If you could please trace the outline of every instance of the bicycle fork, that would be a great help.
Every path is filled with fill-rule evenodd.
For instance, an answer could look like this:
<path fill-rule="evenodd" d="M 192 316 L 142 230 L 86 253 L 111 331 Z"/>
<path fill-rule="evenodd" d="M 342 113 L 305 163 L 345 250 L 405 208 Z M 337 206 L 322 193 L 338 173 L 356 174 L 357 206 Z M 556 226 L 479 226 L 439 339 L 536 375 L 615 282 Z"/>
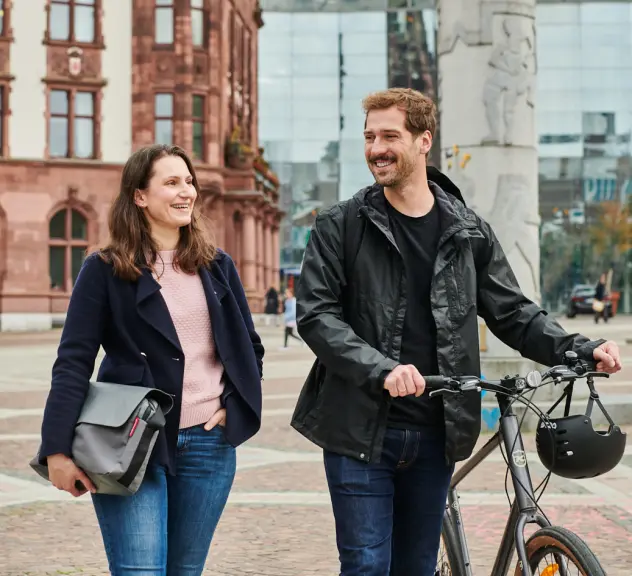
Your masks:
<path fill-rule="evenodd" d="M 451 487 L 448 493 L 448 506 L 450 510 L 450 515 L 457 532 L 456 534 L 457 540 L 460 545 L 460 553 L 462 558 L 465 571 L 464 576 L 473 576 L 466 536 L 461 514 L 458 493 L 456 487 Z"/>

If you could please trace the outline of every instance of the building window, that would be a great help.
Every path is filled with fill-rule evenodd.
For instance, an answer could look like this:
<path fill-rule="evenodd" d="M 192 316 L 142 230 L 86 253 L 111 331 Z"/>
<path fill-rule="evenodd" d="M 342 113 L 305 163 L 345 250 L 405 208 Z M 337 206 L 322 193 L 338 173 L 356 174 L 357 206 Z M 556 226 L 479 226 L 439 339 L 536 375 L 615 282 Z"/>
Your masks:
<path fill-rule="evenodd" d="M 173 141 L 173 94 L 167 93 L 160 93 L 155 95 L 155 143 L 160 144 L 171 145 Z"/>
<path fill-rule="evenodd" d="M 192 125 L 193 135 L 193 157 L 198 160 L 205 161 L 205 98 L 201 95 L 193 95 Z"/>
<path fill-rule="evenodd" d="M 6 131 L 8 123 L 7 121 L 8 97 L 8 87 L 5 85 L 0 85 L 0 156 L 4 156 L 5 152 L 5 144 L 7 141 L 7 136 Z"/>
<path fill-rule="evenodd" d="M 191 14 L 192 36 L 192 42 L 194 47 L 203 48 L 206 46 L 206 30 L 205 21 L 204 0 L 191 0 Z"/>
<path fill-rule="evenodd" d="M 49 100 L 50 119 L 49 130 L 49 155 L 53 157 L 96 158 L 95 117 L 95 94 L 90 92 L 59 90 L 51 90 Z"/>
<path fill-rule="evenodd" d="M 96 38 L 96 0 L 51 0 L 49 19 L 49 39 L 55 40 L 84 43 L 94 43 Z"/>
<path fill-rule="evenodd" d="M 173 0 L 156 0 L 155 11 L 155 42 L 158 44 L 173 44 L 174 40 L 174 5 Z"/>
<path fill-rule="evenodd" d="M 6 36 L 8 31 L 7 21 L 8 21 L 6 12 L 7 8 L 7 0 L 0 0 L 0 36 Z"/>
<path fill-rule="evenodd" d="M 243 51 L 242 55 L 243 69 L 243 122 L 243 132 L 248 142 L 252 142 L 252 104 L 251 100 L 252 96 L 252 47 L 251 36 L 248 30 L 245 28 L 243 39 Z"/>
<path fill-rule="evenodd" d="M 49 264 L 50 288 L 54 290 L 70 291 L 73 287 L 82 265 L 88 248 L 88 221 L 79 211 L 69 208 L 63 208 L 54 214 L 49 223 Z"/>

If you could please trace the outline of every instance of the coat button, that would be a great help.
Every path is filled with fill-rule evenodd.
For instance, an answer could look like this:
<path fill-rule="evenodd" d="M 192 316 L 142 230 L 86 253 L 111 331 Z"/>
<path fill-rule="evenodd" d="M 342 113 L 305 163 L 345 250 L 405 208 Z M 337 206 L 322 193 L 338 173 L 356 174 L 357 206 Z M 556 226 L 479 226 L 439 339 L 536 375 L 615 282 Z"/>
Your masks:
<path fill-rule="evenodd" d="M 361 459 L 364 459 L 365 458 L 365 454 L 363 453 L 361 453 L 360 456 Z"/>

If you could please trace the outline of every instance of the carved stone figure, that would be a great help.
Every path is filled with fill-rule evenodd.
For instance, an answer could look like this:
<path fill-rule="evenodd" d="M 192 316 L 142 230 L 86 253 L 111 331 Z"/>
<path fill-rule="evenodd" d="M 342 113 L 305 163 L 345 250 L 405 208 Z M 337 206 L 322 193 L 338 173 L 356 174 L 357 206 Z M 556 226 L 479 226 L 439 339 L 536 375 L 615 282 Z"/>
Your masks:
<path fill-rule="evenodd" d="M 493 206 L 487 217 L 506 255 L 514 264 L 522 288 L 525 293 L 538 296 L 539 292 L 539 238 L 538 234 L 539 216 L 531 216 L 528 199 L 533 189 L 526 176 L 517 174 L 499 174 Z M 518 258 L 522 261 L 522 265 L 516 266 Z"/>
<path fill-rule="evenodd" d="M 484 87 L 483 100 L 490 132 L 483 140 L 484 143 L 503 143 L 510 146 L 513 141 L 513 133 L 514 115 L 519 96 L 526 95 L 527 104 L 533 108 L 534 72 L 535 53 L 531 33 L 524 30 L 521 19 L 507 17 L 502 20 L 502 29 L 504 36 L 495 46 L 488 64 L 491 70 Z M 501 115 L 504 125 L 504 135 L 501 127 Z"/>
<path fill-rule="evenodd" d="M 535 80 L 536 72 L 535 19 L 536 0 L 438 0 L 438 39 L 440 90 L 439 109 L 443 150 L 442 169 L 461 189 L 466 203 L 490 224 L 498 237 L 521 287 L 527 297 L 539 301 L 539 237 L 537 153 L 537 139 L 535 127 Z M 486 333 L 483 372 L 489 378 L 508 373 L 522 372 L 530 367 L 491 333 Z"/>

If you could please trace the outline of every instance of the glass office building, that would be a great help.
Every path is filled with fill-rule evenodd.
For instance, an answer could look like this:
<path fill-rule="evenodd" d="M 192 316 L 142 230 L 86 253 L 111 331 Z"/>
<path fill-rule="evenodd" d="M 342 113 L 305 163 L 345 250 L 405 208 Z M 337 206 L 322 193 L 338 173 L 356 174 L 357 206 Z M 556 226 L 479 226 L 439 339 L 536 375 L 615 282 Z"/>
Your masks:
<path fill-rule="evenodd" d="M 265 24 L 259 35 L 259 140 L 265 151 L 265 156 L 279 175 L 281 208 L 288 214 L 280 230 L 281 264 L 285 270 L 300 267 L 308 233 L 317 212 L 340 199 L 347 198 L 373 181 L 364 159 L 362 98 L 370 92 L 394 86 L 412 87 L 436 97 L 436 15 L 432 0 L 270 0 L 262 2 Z"/>
<path fill-rule="evenodd" d="M 610 202 L 612 207 L 627 203 L 632 171 L 630 137 L 632 126 L 632 2 L 540 2 L 537 9 L 538 92 L 537 111 L 539 138 L 539 184 L 542 256 L 541 260 L 543 297 L 551 307 L 564 306 L 569 289 L 576 283 L 596 283 L 599 273 L 612 265 L 614 269 L 614 288 L 621 288 L 626 274 L 625 255 L 617 251 L 614 229 L 610 249 L 600 256 L 595 250 L 595 229 L 604 231 L 604 222 L 599 218 L 605 203 Z"/>
<path fill-rule="evenodd" d="M 299 267 L 313 218 L 321 208 L 348 197 L 373 180 L 363 158 L 361 98 L 369 92 L 392 86 L 410 86 L 435 97 L 437 93 L 436 32 L 437 21 L 434 0 L 262 0 L 265 24 L 259 35 L 259 136 L 266 155 L 280 176 L 282 205 L 287 214 L 281 237 L 283 267 Z M 537 101 L 540 164 L 539 187 L 542 228 L 542 291 L 544 303 L 551 308 L 562 306 L 573 283 L 596 281 L 597 271 L 610 265 L 611 255 L 596 257 L 591 234 L 604 202 L 625 202 L 632 172 L 630 134 L 632 127 L 632 2 L 593 2 L 539 1 L 537 11 L 538 96 Z M 440 143 L 435 142 L 433 161 L 439 162 Z M 615 285 L 623 275 L 615 274 Z"/>

